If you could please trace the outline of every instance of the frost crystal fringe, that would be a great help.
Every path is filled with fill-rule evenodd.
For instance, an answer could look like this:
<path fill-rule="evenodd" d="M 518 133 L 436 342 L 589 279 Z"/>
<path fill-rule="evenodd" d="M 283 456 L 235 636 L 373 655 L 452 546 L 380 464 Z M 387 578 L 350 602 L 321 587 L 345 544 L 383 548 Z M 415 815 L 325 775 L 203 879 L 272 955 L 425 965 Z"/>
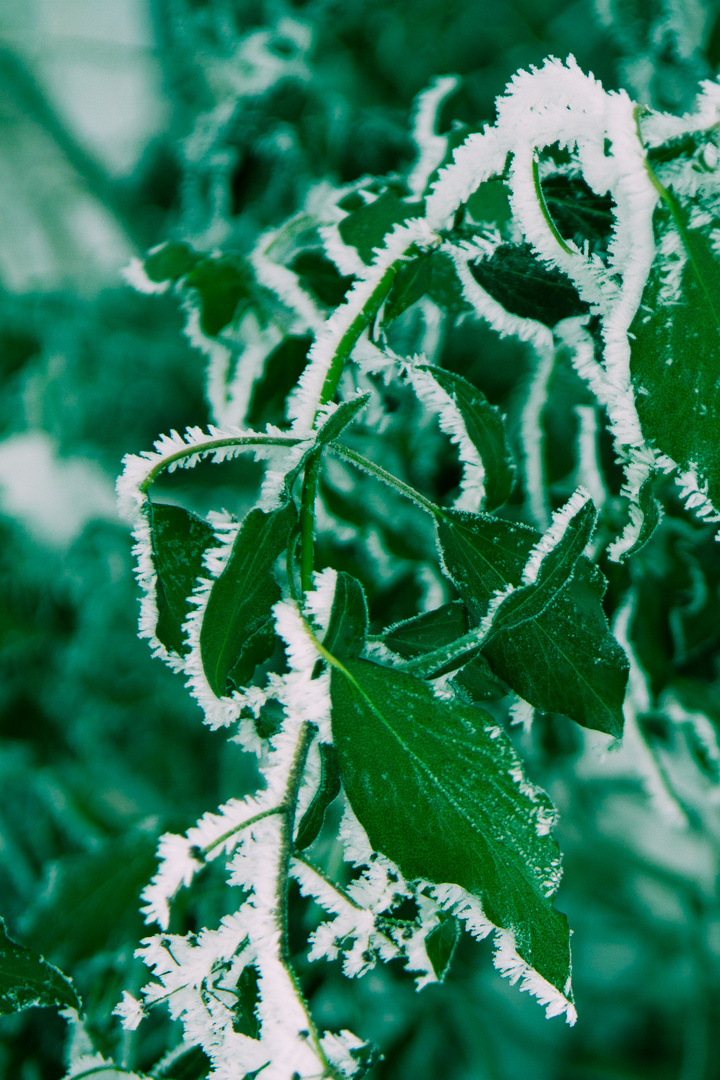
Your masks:
<path fill-rule="evenodd" d="M 436 130 L 437 114 L 445 99 L 451 95 L 458 85 L 459 80 L 455 76 L 437 77 L 429 87 L 417 97 L 414 108 L 413 138 L 419 151 L 418 159 L 408 178 L 408 186 L 412 194 L 418 199 L 423 195 L 430 177 L 436 168 L 441 164 L 446 152 L 447 137 L 438 134 Z"/>
<path fill-rule="evenodd" d="M 429 372 L 420 370 L 410 365 L 407 370 L 409 380 L 416 394 L 437 417 L 440 427 L 457 447 L 463 470 L 460 495 L 454 501 L 455 508 L 471 511 L 479 510 L 485 494 L 485 468 L 476 448 L 468 436 L 466 427 L 459 409 L 449 394 L 443 390 Z M 424 362 L 423 358 L 415 357 L 415 361 Z"/>
<path fill-rule="evenodd" d="M 385 246 L 379 250 L 371 266 L 364 268 L 364 276 L 356 282 L 348 295 L 344 304 L 337 308 L 318 335 L 309 353 L 309 362 L 289 399 L 288 415 L 293 424 L 293 431 L 305 431 L 311 426 L 320 397 L 325 378 L 342 339 L 369 300 L 385 272 L 400 260 L 413 243 L 423 248 L 437 241 L 423 219 L 416 219 L 407 224 L 396 226 L 386 239 Z"/>

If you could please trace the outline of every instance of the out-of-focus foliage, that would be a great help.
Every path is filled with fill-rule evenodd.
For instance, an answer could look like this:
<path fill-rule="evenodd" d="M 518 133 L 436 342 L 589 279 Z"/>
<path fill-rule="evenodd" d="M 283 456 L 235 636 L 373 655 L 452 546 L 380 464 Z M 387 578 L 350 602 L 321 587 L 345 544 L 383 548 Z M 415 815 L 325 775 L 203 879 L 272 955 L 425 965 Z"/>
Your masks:
<path fill-rule="evenodd" d="M 714 4 L 462 0 L 314 0 L 289 2 L 214 0 L 116 0 L 130 27 L 143 24 L 144 41 L 105 39 L 107 64 L 122 63 L 128 49 L 152 49 L 153 79 L 140 78 L 137 92 L 154 93 L 163 128 L 136 121 L 135 151 L 120 165 L 92 136 L 92 125 L 68 93 L 60 103 L 39 42 L 62 39 L 62 17 L 32 4 L 25 24 L 9 2 L 0 9 L 3 190 L 0 195 L 0 482 L 3 494 L 0 533 L 0 908 L 11 936 L 71 975 L 82 997 L 95 1047 L 142 1070 L 174 1040 L 156 1015 L 132 1035 L 110 1015 L 122 988 L 144 981 L 132 951 L 142 934 L 137 895 L 152 873 L 157 835 L 185 829 L 205 810 L 254 786 L 254 768 L 235 746 L 206 730 L 185 690 L 136 639 L 136 597 L 128 531 L 113 515 L 111 487 L 123 454 L 147 449 L 159 431 L 205 423 L 204 357 L 181 337 L 183 320 L 170 298 L 136 296 L 118 274 L 131 255 L 170 237 L 207 249 L 247 251 L 259 233 L 298 212 L 312 183 L 345 183 L 406 168 L 414 155 L 408 137 L 411 100 L 437 75 L 456 72 L 463 80 L 447 114 L 474 131 L 493 118 L 493 101 L 517 68 L 571 52 L 608 87 L 623 85 L 653 107 L 682 110 L 720 61 L 720 18 Z M 720 911 L 716 900 L 720 840 L 712 763 L 693 728 L 659 713 L 645 717 L 646 737 L 669 770 L 687 760 L 707 771 L 707 789 L 682 791 L 685 820 L 662 819 L 618 750 L 594 759 L 566 718 L 548 714 L 518 741 L 532 778 L 546 788 L 562 815 L 557 835 L 566 860 L 559 902 L 573 928 L 574 982 L 580 1020 L 573 1030 L 552 1022 L 493 973 L 482 945 L 462 938 L 445 984 L 415 993 L 411 980 L 391 966 L 350 984 L 333 965 L 295 961 L 320 1027 L 350 1028 L 379 1045 L 385 1056 L 370 1075 L 385 1080 L 452 1080 L 712 1079 L 720 1076 Z M 633 565 L 641 609 L 631 633 L 657 695 L 670 685 L 688 713 L 696 708 L 720 723 L 716 658 L 720 556 L 708 527 L 679 521 L 653 538 Z M 447 326 L 439 351 L 443 366 L 477 383 L 510 417 L 530 364 L 524 348 L 469 320 Z M 49 1008 L 0 1018 L 0 1076 L 49 1080 L 62 1074 L 66 1024 Z M 559 497 L 573 490 L 569 453 L 586 393 L 569 364 L 559 364 L 545 422 L 550 479 Z M 254 498 L 259 474 L 244 462 L 174 476 L 163 490 L 200 512 L 219 505 L 238 513 Z M 415 482 L 441 497 L 459 482 L 458 464 L 440 437 L 414 442 L 411 401 L 397 399 L 394 430 Z M 231 901 L 219 876 L 182 899 L 178 931 L 217 922 Z M 419 582 L 389 574 L 368 601 L 379 625 L 414 611 Z M 66 47 L 92 37 L 93 4 L 77 4 Z M 318 291 L 342 289 L 342 280 L 320 263 L 306 268 Z M 295 945 L 302 941 L 314 912 L 295 896 Z M 196 1057 L 156 1074 L 201 1078 L 204 1064 Z M 383 545 L 402 554 L 424 539 L 387 531 Z M 627 583 L 627 569 L 608 566 L 610 607 Z M 325 492 L 335 514 L 352 514 L 339 486 Z M 278 422 L 272 399 L 253 403 L 263 421 Z M 345 549 L 341 557 L 351 573 L 366 555 Z M 372 520 L 376 496 L 369 491 L 362 512 Z M 301 364 L 308 344 L 300 338 L 294 363 Z M 611 450 L 603 444 L 604 466 L 612 474 Z"/>

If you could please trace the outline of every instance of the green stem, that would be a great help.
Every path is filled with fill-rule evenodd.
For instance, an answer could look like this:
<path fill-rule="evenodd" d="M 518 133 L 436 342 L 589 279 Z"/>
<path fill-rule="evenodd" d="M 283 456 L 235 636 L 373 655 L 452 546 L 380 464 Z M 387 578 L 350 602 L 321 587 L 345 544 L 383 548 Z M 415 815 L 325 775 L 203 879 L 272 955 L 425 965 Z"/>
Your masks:
<path fill-rule="evenodd" d="M 541 211 L 550 230 L 554 238 L 565 254 L 572 255 L 578 254 L 570 248 L 558 230 L 556 225 L 550 213 L 546 202 L 539 175 L 539 166 L 537 156 L 533 153 L 532 164 L 532 173 L 536 197 L 540 206 Z"/>
<path fill-rule="evenodd" d="M 399 259 L 386 269 L 363 305 L 340 338 L 325 377 L 313 420 L 314 424 L 322 407 L 330 402 L 335 395 L 344 366 L 363 332 L 376 316 L 394 281 L 400 260 Z M 311 587 L 314 564 L 314 514 L 320 458 L 320 451 L 311 456 L 305 471 L 300 512 L 301 532 L 301 582 L 304 593 Z"/>
<path fill-rule="evenodd" d="M 321 1045 L 320 1036 L 311 1014 L 301 986 L 292 966 L 289 947 L 289 884 L 295 822 L 299 793 L 309 750 L 315 730 L 312 724 L 305 722 L 296 749 L 288 780 L 283 806 L 283 821 L 280 840 L 281 844 L 278 874 L 278 922 L 280 934 L 280 959 L 292 983 L 307 1020 L 309 1037 L 315 1052 L 323 1066 L 323 1075 L 336 1080 L 344 1080 L 328 1060 Z"/>
<path fill-rule="evenodd" d="M 200 854 L 205 858 L 212 851 L 217 847 L 225 842 L 237 833 L 251 826 L 266 817 L 285 812 L 285 808 L 284 804 L 280 804 L 279 806 L 260 812 L 238 825 L 229 830 L 220 837 L 200 850 Z"/>
<path fill-rule="evenodd" d="M 314 567 L 314 512 L 321 461 L 321 450 L 317 449 L 310 454 L 305 470 L 303 481 L 299 517 L 301 542 L 300 557 L 300 565 L 301 587 L 304 594 L 312 587 L 312 575 Z"/>
<path fill-rule="evenodd" d="M 254 435 L 254 436 L 211 439 L 204 442 L 185 447 L 169 455 L 151 469 L 139 487 L 141 493 L 146 493 L 150 486 L 160 474 L 172 464 L 186 457 L 206 453 L 229 446 L 246 447 L 251 447 L 255 445 L 274 445 L 292 447 L 305 440 L 291 436 L 283 437 L 276 436 Z"/>
<path fill-rule="evenodd" d="M 421 678 L 430 678 L 439 676 L 473 658 L 487 642 L 492 633 L 477 628 L 456 639 L 449 644 L 408 661 L 397 665 L 397 670 Z"/>
<path fill-rule="evenodd" d="M 328 447 L 331 451 L 375 477 L 437 518 L 444 517 L 442 508 L 423 496 L 415 489 L 364 456 L 337 442 L 330 442 Z"/>
<path fill-rule="evenodd" d="M 377 314 L 391 287 L 397 272 L 399 259 L 383 272 L 383 274 L 368 298 L 341 338 L 325 377 L 316 411 L 316 417 L 320 408 L 331 400 L 335 393 L 345 364 L 364 330 L 373 320 Z"/>
<path fill-rule="evenodd" d="M 308 859 L 295 852 L 292 858 L 292 862 L 297 862 L 307 867 L 315 874 L 342 899 L 350 906 L 358 910 L 365 910 L 344 888 L 332 880 Z"/>

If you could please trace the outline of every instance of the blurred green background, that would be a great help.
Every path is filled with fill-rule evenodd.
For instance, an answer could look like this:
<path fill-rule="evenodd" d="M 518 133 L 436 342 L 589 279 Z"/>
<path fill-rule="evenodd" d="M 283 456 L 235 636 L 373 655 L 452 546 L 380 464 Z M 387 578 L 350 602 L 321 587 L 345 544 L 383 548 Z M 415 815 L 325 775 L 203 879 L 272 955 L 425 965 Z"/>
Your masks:
<path fill-rule="evenodd" d="M 311 185 L 325 178 L 336 184 L 406 168 L 414 156 L 408 129 L 413 98 L 437 74 L 458 73 L 464 80 L 443 121 L 461 120 L 475 129 L 493 118 L 493 101 L 516 69 L 570 52 L 608 88 L 624 85 L 641 101 L 674 111 L 689 106 L 698 80 L 715 76 L 720 50 L 719 7 L 696 0 L 578 0 L 142 0 L 0 0 L 0 797 L 0 910 L 14 936 L 65 968 L 82 990 L 99 1050 L 120 1053 L 124 1039 L 110 1013 L 124 987 L 137 990 L 144 973 L 131 954 L 142 932 L 136 896 L 152 872 L 155 841 L 161 830 L 187 828 L 201 812 L 253 785 L 253 767 L 222 735 L 208 732 L 183 687 L 135 637 L 137 606 L 128 529 L 116 517 L 113 486 L 123 454 L 147 449 L 159 432 L 208 423 L 203 358 L 182 337 L 182 315 L 172 298 L 134 294 L 119 273 L 131 257 L 172 236 L 206 248 L 248 248 L 259 232 L 297 210 Z M 577 776 L 578 737 L 563 720 L 549 718 L 522 750 L 564 814 L 558 835 L 567 867 L 558 903 L 573 925 L 578 1025 L 571 1031 L 498 977 L 487 946 L 464 941 L 447 984 L 415 994 L 411 980 L 391 967 L 349 984 L 332 965 L 306 974 L 321 1026 L 346 1026 L 379 1042 L 386 1059 L 372 1074 L 390 1080 L 610 1080 L 709 1080 L 720 1075 L 720 921 L 717 896 L 719 826 L 714 805 L 698 827 L 663 821 L 613 757 Z M 0 1076 L 13 1080 L 54 1080 L 62 1075 L 64 1022 L 47 1009 L 0 1019 Z M 186 483 L 205 508 L 250 498 L 257 474 L 201 468 Z M 459 356 L 483 350 L 488 368 L 511 355 L 485 332 L 463 330 L 456 341 Z M 159 1017 L 144 1025 L 136 1060 L 147 1068 L 161 1054 L 169 1033 Z M 190 904 L 189 919 L 212 918 L 223 911 L 220 882 Z"/>

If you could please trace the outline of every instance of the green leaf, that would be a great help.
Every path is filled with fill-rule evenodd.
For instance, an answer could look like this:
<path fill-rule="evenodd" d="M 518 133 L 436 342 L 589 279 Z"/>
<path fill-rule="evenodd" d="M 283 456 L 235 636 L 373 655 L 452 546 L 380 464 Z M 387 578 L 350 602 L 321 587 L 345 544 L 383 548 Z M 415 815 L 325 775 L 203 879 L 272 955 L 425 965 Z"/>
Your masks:
<path fill-rule="evenodd" d="M 148 503 L 147 511 L 151 533 L 152 556 L 156 574 L 156 600 L 158 612 L 156 635 L 165 647 L 183 656 L 188 650 L 181 630 L 192 608 L 188 599 L 203 568 L 203 554 L 215 539 L 213 530 L 205 520 L 181 507 L 159 503 Z"/>
<path fill-rule="evenodd" d="M 433 299 L 445 312 L 456 313 L 471 310 L 471 305 L 463 297 L 462 286 L 450 256 L 441 250 L 422 254 L 403 264 L 398 271 L 383 309 L 383 321 L 388 324 L 419 299 L 426 295 Z"/>
<path fill-rule="evenodd" d="M 206 335 L 215 336 L 254 302 L 254 278 L 246 262 L 237 255 L 223 255 L 218 257 L 205 258 L 195 266 L 185 278 L 185 285 L 196 290 L 199 300 L 201 329 Z"/>
<path fill-rule="evenodd" d="M 466 609 L 462 601 L 455 601 L 391 626 L 382 636 L 383 642 L 393 651 L 406 658 L 412 658 L 445 646 L 467 633 L 469 625 Z"/>
<path fill-rule="evenodd" d="M 4 921 L 0 917 L 0 1013 L 7 1014 L 33 1007 L 70 1007 L 80 1011 L 81 1003 L 71 981 L 56 968 L 49 964 L 39 955 L 13 941 L 7 934 Z"/>
<path fill-rule="evenodd" d="M 373 201 L 353 211 L 339 223 L 339 230 L 343 241 L 356 249 L 365 263 L 370 264 L 374 257 L 374 249 L 382 246 L 385 235 L 397 224 L 409 218 L 424 215 L 424 203 L 405 202 L 392 187 L 388 187 Z"/>
<path fill-rule="evenodd" d="M 200 1046 L 194 1046 L 175 1058 L 169 1063 L 154 1074 L 163 1080 L 205 1080 L 211 1069 L 212 1063 Z"/>
<path fill-rule="evenodd" d="M 500 679 L 493 672 L 487 659 L 484 655 L 480 654 L 464 665 L 452 681 L 463 690 L 473 702 L 479 703 L 503 697 L 509 692 L 509 687 Z"/>
<path fill-rule="evenodd" d="M 324 743 L 320 743 L 319 747 L 321 759 L 321 775 L 319 787 L 310 805 L 304 814 L 299 826 L 294 844 L 295 849 L 299 851 L 303 850 L 313 842 L 319 833 L 323 823 L 325 812 L 340 792 L 340 777 L 336 751 L 334 746 Z"/>
<path fill-rule="evenodd" d="M 587 240 L 590 253 L 606 253 L 614 222 L 612 197 L 608 194 L 598 195 L 592 190 L 582 177 L 559 174 L 542 179 L 542 188 L 547 208 L 557 226 L 559 232 L 564 238 L 573 240 L 581 251 Z"/>
<path fill-rule="evenodd" d="M 495 617 L 492 632 L 483 649 L 494 674 L 533 706 L 544 711 L 562 713 L 582 725 L 617 736 L 623 729 L 622 707 L 628 676 L 627 657 L 610 632 L 601 604 L 606 585 L 601 572 L 581 554 L 593 527 L 594 509 L 588 501 L 568 524 L 561 542 L 545 556 L 534 584 L 522 586 L 522 571 L 539 534 L 523 526 L 482 515 L 467 515 L 447 510 L 438 524 L 438 536 L 446 571 L 454 582 L 477 624 L 486 613 L 492 594 L 511 585 L 517 589 L 503 603 Z"/>
<path fill-rule="evenodd" d="M 290 533 L 298 518 L 292 502 L 286 502 L 277 510 L 266 512 L 256 508 L 248 512 L 236 537 L 228 563 L 212 587 L 200 632 L 200 649 L 203 668 L 211 688 L 218 697 L 226 694 L 229 673 L 238 679 L 246 659 L 245 672 L 251 663 L 257 663 L 257 635 L 266 635 L 272 607 L 282 596 L 273 575 L 273 564 L 287 545 Z"/>
<path fill-rule="evenodd" d="M 625 561 L 639 552 L 653 535 L 662 518 L 663 512 L 660 504 L 653 494 L 653 477 L 648 477 L 641 486 L 638 495 L 636 511 L 641 514 L 641 523 L 637 538 L 631 547 L 623 554 L 622 561 Z"/>
<path fill-rule="evenodd" d="M 145 260 L 144 266 L 147 276 L 153 281 L 159 283 L 170 281 L 175 282 L 186 275 L 205 257 L 194 251 L 190 245 L 182 241 L 169 241 L 149 252 Z"/>
<path fill-rule="evenodd" d="M 317 432 L 316 438 L 318 445 L 325 445 L 338 437 L 347 426 L 354 421 L 356 417 L 368 403 L 372 393 L 368 391 L 349 400 L 340 403 L 337 407 L 328 417 Z"/>
<path fill-rule="evenodd" d="M 631 373 L 641 425 L 647 439 L 684 469 L 695 467 L 701 481 L 707 481 L 709 497 L 715 507 L 720 507 L 720 262 L 710 240 L 716 221 L 700 227 L 691 227 L 689 213 L 674 194 L 666 192 L 665 206 L 657 214 L 661 235 L 674 232 L 687 257 L 678 288 L 668 292 L 666 284 L 667 260 L 656 259 L 643 294 L 642 303 L 631 326 Z"/>
<path fill-rule="evenodd" d="M 300 278 L 301 284 L 327 307 L 334 308 L 342 303 L 348 290 L 352 284 L 353 278 L 341 275 L 333 263 L 319 250 L 312 249 L 299 252 L 290 263 L 290 267 Z"/>
<path fill-rule="evenodd" d="M 406 878 L 458 884 L 479 898 L 492 924 L 513 931 L 519 955 L 561 992 L 565 992 L 570 972 L 569 933 L 565 918 L 552 908 L 549 898 L 559 879 L 559 856 L 555 842 L 546 832 L 553 808 L 543 793 L 533 791 L 522 777 L 522 767 L 506 736 L 483 711 L 459 702 L 439 701 L 427 684 L 402 673 L 361 660 L 333 664 L 331 675 L 332 726 L 339 757 L 342 783 L 354 811 L 367 832 L 372 846 L 396 862 Z"/>
<path fill-rule="evenodd" d="M 438 980 L 442 982 L 447 974 L 460 936 L 460 927 L 455 917 L 444 913 L 439 923 L 427 936 L 425 942 L 426 951 L 434 972 Z"/>
<path fill-rule="evenodd" d="M 469 198 L 466 204 L 468 211 L 476 222 L 481 223 L 489 222 L 500 226 L 511 220 L 512 216 L 507 187 L 503 180 L 499 178 L 494 178 L 483 182 Z"/>
<path fill-rule="evenodd" d="M 480 285 L 509 312 L 524 318 L 536 320 L 551 328 L 560 320 L 568 317 L 587 313 L 590 309 L 580 298 L 571 280 L 557 268 L 549 268 L 537 258 L 528 244 L 519 245 L 503 244 L 496 249 L 491 256 L 471 264 L 471 272 Z"/>
<path fill-rule="evenodd" d="M 254 1039 L 258 1039 L 260 1034 L 260 1022 L 257 1016 L 256 1008 L 260 999 L 259 988 L 259 974 L 254 965 L 247 965 L 241 972 L 237 982 L 236 989 L 238 1001 L 234 1011 L 233 1026 L 234 1031 Z"/>
<path fill-rule="evenodd" d="M 249 426 L 257 428 L 269 423 L 279 425 L 284 423 L 286 416 L 286 398 L 299 379 L 307 364 L 308 353 L 314 339 L 309 335 L 302 336 L 288 336 L 266 356 L 262 375 L 254 382 L 246 419 Z"/>
<path fill-rule="evenodd" d="M 485 488 L 484 509 L 492 510 L 504 504 L 510 496 L 514 479 L 514 465 L 505 435 L 504 423 L 500 411 L 489 403 L 484 394 L 461 376 L 431 365 L 421 365 L 418 370 L 427 371 L 452 400 L 460 413 L 469 439 L 477 451 L 485 469 Z"/>
<path fill-rule="evenodd" d="M 367 603 L 362 585 L 348 573 L 342 571 L 337 574 L 335 591 L 327 630 L 323 640 L 324 647 L 335 656 L 341 659 L 357 657 L 364 646 L 368 625 L 368 616 Z"/>

